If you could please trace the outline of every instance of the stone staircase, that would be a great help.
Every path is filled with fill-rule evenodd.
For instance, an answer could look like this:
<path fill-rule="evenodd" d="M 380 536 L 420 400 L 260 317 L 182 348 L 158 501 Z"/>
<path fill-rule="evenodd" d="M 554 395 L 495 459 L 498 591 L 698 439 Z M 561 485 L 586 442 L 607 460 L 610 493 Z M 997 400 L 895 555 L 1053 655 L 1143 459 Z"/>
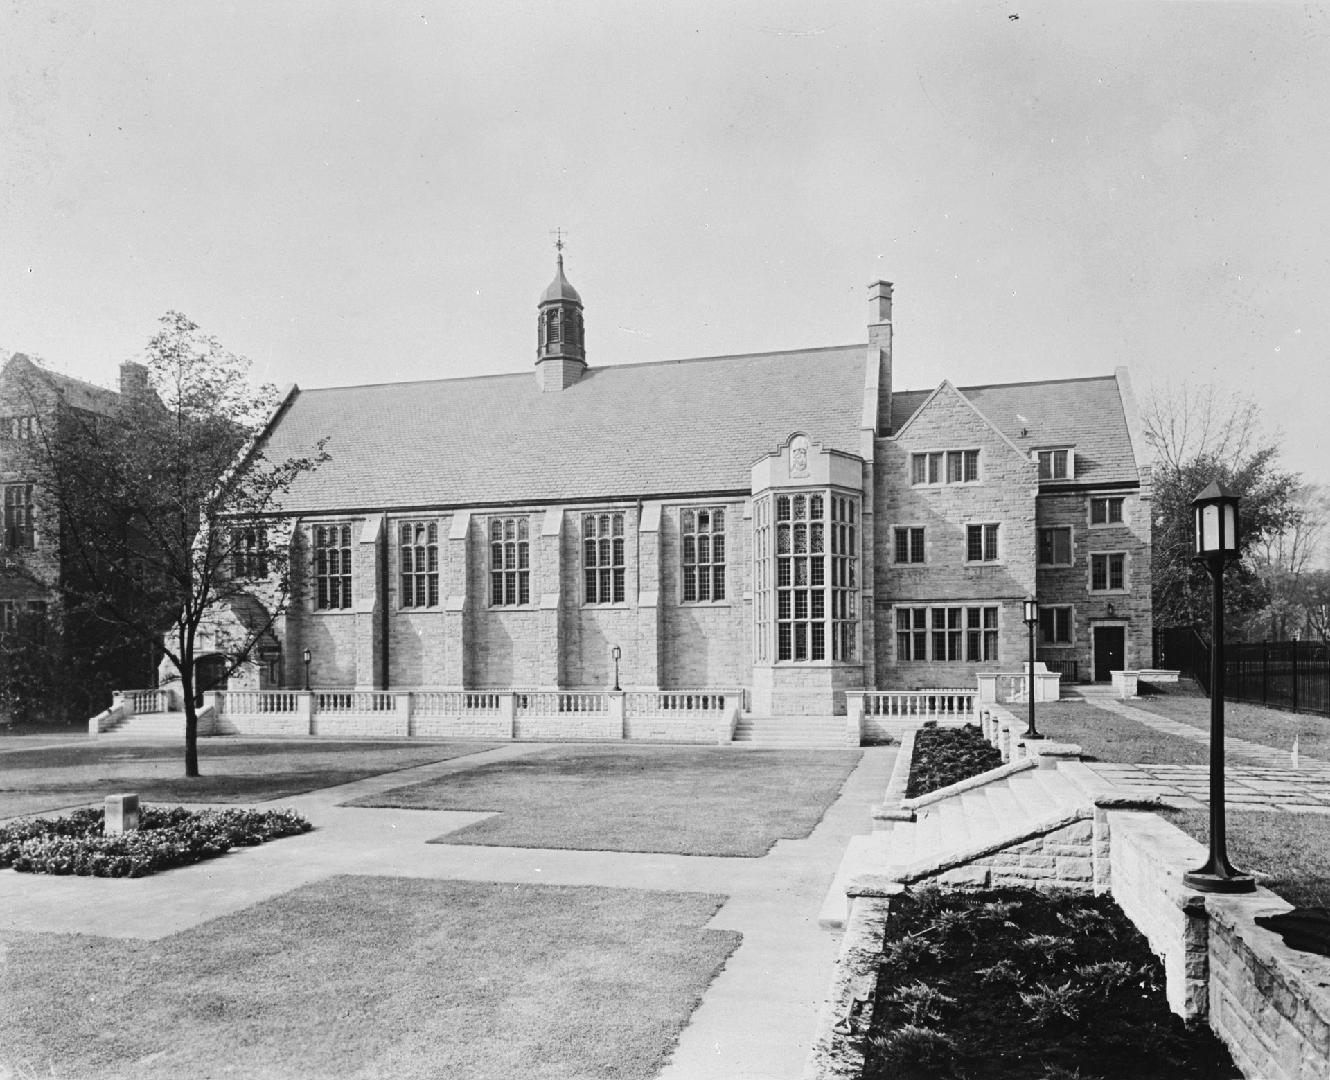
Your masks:
<path fill-rule="evenodd" d="M 826 928 L 843 929 L 848 911 L 847 889 L 867 881 L 884 890 L 933 877 L 951 884 L 1072 884 L 1089 887 L 1096 878 L 1093 821 L 1096 801 L 1112 797 L 1103 780 L 1081 762 L 1026 758 L 921 797 L 904 801 L 893 815 L 914 820 L 881 821 L 882 829 L 852 837 L 824 902 L 818 921 Z"/>
<path fill-rule="evenodd" d="M 763 748 L 843 748 L 848 745 L 847 722 L 845 716 L 813 715 L 760 717 L 743 713 L 736 725 L 732 742 Z"/>
<path fill-rule="evenodd" d="M 172 711 L 137 714 L 116 723 L 111 728 L 105 728 L 99 733 L 100 737 L 161 738 L 183 738 L 185 731 L 185 715 L 183 711 Z"/>

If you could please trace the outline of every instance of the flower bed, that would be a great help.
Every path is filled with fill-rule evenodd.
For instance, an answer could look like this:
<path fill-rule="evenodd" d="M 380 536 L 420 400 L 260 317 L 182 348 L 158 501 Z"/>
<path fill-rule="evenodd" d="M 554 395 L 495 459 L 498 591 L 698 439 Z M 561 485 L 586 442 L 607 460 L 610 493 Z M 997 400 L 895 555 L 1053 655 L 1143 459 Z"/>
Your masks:
<path fill-rule="evenodd" d="M 957 728 L 939 728 L 934 721 L 928 721 L 916 733 L 911 768 L 906 794 L 906 798 L 914 798 L 995 768 L 1003 764 L 1000 752 L 987 741 L 979 728 L 969 723 Z"/>
<path fill-rule="evenodd" d="M 116 835 L 103 835 L 104 811 L 100 808 L 83 809 L 59 818 L 39 818 L 22 820 L 0 828 L 0 868 L 11 867 L 20 872 L 111 877 L 137 877 L 223 855 L 233 847 L 258 845 L 264 841 L 310 831 L 312 825 L 293 810 L 258 811 L 238 809 L 191 811 L 179 806 L 171 808 L 144 806 L 140 813 L 140 829 Z"/>
<path fill-rule="evenodd" d="M 968 1080 L 1037 1080 L 1105 1077 L 1162 1080 L 1241 1077 L 1222 1045 L 1206 1026 L 1191 1031 L 1166 1005 L 1163 969 L 1140 934 L 1110 898 L 1037 893 L 1029 890 L 946 891 L 925 888 L 891 903 L 863 1072 L 864 1080 L 964 1077 Z"/>

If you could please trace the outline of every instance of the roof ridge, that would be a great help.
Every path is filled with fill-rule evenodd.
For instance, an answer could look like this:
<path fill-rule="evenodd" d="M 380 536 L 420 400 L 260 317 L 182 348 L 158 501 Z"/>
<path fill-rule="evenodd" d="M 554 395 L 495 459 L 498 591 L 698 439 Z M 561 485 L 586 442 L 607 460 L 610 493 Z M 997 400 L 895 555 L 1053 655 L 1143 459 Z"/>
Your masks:
<path fill-rule="evenodd" d="M 612 370 L 622 370 L 649 367 L 662 367 L 766 357 L 772 358 L 814 353 L 844 352 L 868 348 L 866 343 L 845 345 L 814 347 L 697 357 L 689 357 L 618 364 L 589 365 L 586 374 Z M 301 393 L 315 393 L 327 391 L 362 390 L 387 386 L 407 387 L 431 384 L 469 382 L 494 379 L 525 378 L 531 375 L 529 371 L 495 372 L 482 374 L 429 379 L 399 380 L 307 388 L 302 388 Z"/>

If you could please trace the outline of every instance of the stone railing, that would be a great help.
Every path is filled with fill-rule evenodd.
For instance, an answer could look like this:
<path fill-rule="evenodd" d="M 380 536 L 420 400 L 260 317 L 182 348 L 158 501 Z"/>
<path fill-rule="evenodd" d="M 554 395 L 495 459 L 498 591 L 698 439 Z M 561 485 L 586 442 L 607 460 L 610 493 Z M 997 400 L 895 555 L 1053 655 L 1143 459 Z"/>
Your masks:
<path fill-rule="evenodd" d="M 449 689 L 397 691 L 340 689 L 215 691 L 203 695 L 216 720 L 210 731 L 222 734 L 270 734 L 372 737 L 471 737 L 487 739 L 645 739 L 697 743 L 730 742 L 744 698 L 743 688 L 615 691 L 504 688 L 488 690 Z M 97 718 L 100 730 L 120 721 L 122 713 Z"/>
<path fill-rule="evenodd" d="M 239 691 L 218 692 L 215 696 L 216 712 L 220 715 L 230 713 L 243 714 L 292 713 L 300 711 L 302 693 L 295 691 L 267 690 Z"/>
<path fill-rule="evenodd" d="M 980 702 L 985 703 L 1007 703 L 1028 701 L 1029 674 L 1028 669 L 1014 672 L 981 672 L 977 674 Z M 1048 670 L 1044 662 L 1036 661 L 1034 674 L 1036 702 L 1052 702 L 1060 699 L 1061 672 Z"/>
<path fill-rule="evenodd" d="M 117 691 L 113 696 L 113 704 L 123 705 L 129 715 L 135 715 L 173 711 L 173 696 L 168 689 L 144 689 L 138 690 Z"/>
<path fill-rule="evenodd" d="M 979 696 L 975 689 L 944 688 L 940 689 L 873 691 L 847 691 L 847 742 L 852 746 L 885 738 L 899 738 L 907 731 L 927 721 L 958 725 L 976 721 Z"/>

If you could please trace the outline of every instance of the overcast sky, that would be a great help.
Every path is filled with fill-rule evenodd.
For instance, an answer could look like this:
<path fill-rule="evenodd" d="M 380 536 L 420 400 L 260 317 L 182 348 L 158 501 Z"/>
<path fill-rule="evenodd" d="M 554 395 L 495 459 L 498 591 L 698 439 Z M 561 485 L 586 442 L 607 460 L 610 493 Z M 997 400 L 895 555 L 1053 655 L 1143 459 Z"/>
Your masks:
<path fill-rule="evenodd" d="M 869 280 L 896 282 L 895 384 L 901 388 L 1098 375 L 1127 364 L 1142 396 L 1163 379 L 1213 383 L 1254 394 L 1269 424 L 1285 431 L 1285 466 L 1330 483 L 1325 432 L 1330 405 L 1330 12 L 1283 3 L 1036 4 L 611 2 L 329 3 L 25 3 L 0 14 L 0 346 L 41 355 L 52 367 L 103 384 L 144 345 L 164 310 L 179 309 L 257 364 L 264 378 L 306 387 L 526 370 L 534 361 L 535 303 L 553 273 L 552 229 L 567 230 L 566 271 L 585 302 L 589 361 L 595 365 L 864 342 Z"/>

